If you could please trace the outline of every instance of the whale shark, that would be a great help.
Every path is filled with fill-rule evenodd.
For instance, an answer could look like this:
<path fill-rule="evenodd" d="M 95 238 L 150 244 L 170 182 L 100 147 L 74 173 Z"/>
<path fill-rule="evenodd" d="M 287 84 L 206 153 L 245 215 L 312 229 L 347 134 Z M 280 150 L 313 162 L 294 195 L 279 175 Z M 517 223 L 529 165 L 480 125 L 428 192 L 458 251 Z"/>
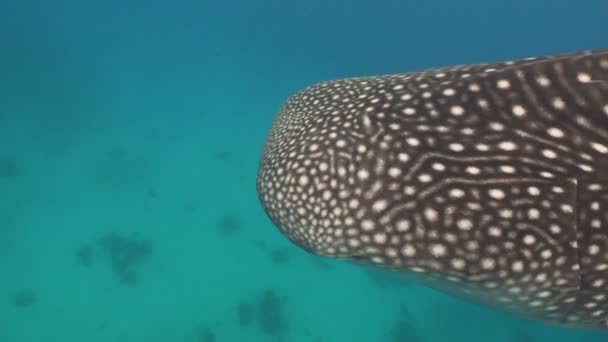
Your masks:
<path fill-rule="evenodd" d="M 406 73 L 348 78 L 321 82 L 305 88 L 288 98 L 275 117 L 263 150 L 256 181 L 257 194 L 267 215 L 283 235 L 298 246 L 315 255 L 391 269 L 404 274 L 424 285 L 527 318 L 566 327 L 608 329 L 608 50 L 591 50 L 497 62 L 441 67 Z"/>

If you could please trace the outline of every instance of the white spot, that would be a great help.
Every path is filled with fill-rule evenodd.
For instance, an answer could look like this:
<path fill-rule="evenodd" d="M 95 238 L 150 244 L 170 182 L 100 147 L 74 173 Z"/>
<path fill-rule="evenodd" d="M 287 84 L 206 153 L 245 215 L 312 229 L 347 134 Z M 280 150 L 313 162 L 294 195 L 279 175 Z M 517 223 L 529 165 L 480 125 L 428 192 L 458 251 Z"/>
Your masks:
<path fill-rule="evenodd" d="M 502 124 L 498 122 L 494 122 L 490 124 L 490 128 L 493 130 L 500 131 L 504 130 L 505 126 Z"/>
<path fill-rule="evenodd" d="M 440 163 L 434 163 L 432 166 L 433 169 L 437 171 L 444 171 L 446 169 L 445 165 L 444 165 Z"/>
<path fill-rule="evenodd" d="M 608 264 L 599 264 L 594 268 L 599 271 L 603 271 L 608 270 Z"/>
<path fill-rule="evenodd" d="M 524 263 L 521 261 L 515 261 L 511 266 L 511 268 L 513 271 L 518 273 L 523 271 L 524 267 Z"/>
<path fill-rule="evenodd" d="M 416 113 L 416 110 L 414 108 L 410 107 L 407 107 L 403 109 L 403 113 L 407 115 L 412 115 Z"/>
<path fill-rule="evenodd" d="M 382 264 L 384 261 L 384 259 L 378 256 L 373 256 L 372 258 L 371 256 L 371 261 L 377 264 Z"/>
<path fill-rule="evenodd" d="M 503 141 L 505 142 L 501 142 L 498 146 L 499 148 L 504 150 L 507 151 L 512 151 L 516 149 L 517 149 L 517 145 L 515 143 L 508 141 Z"/>
<path fill-rule="evenodd" d="M 357 177 L 361 180 L 365 180 L 369 178 L 369 173 L 366 169 L 362 169 L 357 172 Z"/>
<path fill-rule="evenodd" d="M 472 220 L 464 218 L 466 219 L 461 219 L 457 221 L 457 226 L 460 230 L 467 231 L 471 230 L 473 226 Z"/>
<path fill-rule="evenodd" d="M 536 220 L 540 218 L 540 214 L 539 210 L 535 208 L 532 208 L 528 210 L 528 218 L 534 220 Z"/>
<path fill-rule="evenodd" d="M 302 186 L 306 186 L 309 182 L 308 176 L 304 175 L 303 175 L 299 178 L 298 183 Z"/>
<path fill-rule="evenodd" d="M 386 209 L 388 205 L 388 202 L 385 200 L 381 200 L 383 199 L 375 201 L 372 205 L 372 209 L 376 212 L 380 212 Z"/>
<path fill-rule="evenodd" d="M 352 238 L 348 240 L 348 242 L 349 246 L 354 247 L 359 247 L 361 244 L 359 240 L 354 238 Z"/>
<path fill-rule="evenodd" d="M 492 198 L 497 199 L 504 199 L 505 197 L 505 192 L 499 189 L 491 189 L 489 192 L 489 194 Z"/>
<path fill-rule="evenodd" d="M 455 234 L 451 233 L 448 233 L 444 234 L 444 239 L 447 241 L 451 243 L 455 243 L 457 240 L 457 236 Z"/>
<path fill-rule="evenodd" d="M 390 167 L 388 171 L 389 176 L 396 178 L 400 176 L 402 172 L 400 168 L 394 167 Z"/>
<path fill-rule="evenodd" d="M 523 241 L 526 245 L 531 245 L 535 243 L 536 242 L 536 238 L 532 235 L 528 234 L 524 236 Z"/>
<path fill-rule="evenodd" d="M 363 220 L 361 224 L 362 229 L 365 231 L 370 231 L 374 229 L 375 227 L 375 225 L 373 221 L 369 220 Z"/>
<path fill-rule="evenodd" d="M 462 144 L 458 143 L 453 143 L 449 145 L 449 147 L 452 151 L 459 152 L 463 151 L 464 150 L 464 146 Z"/>
<path fill-rule="evenodd" d="M 407 162 L 409 159 L 409 155 L 405 153 L 399 153 L 398 156 L 399 161 L 403 162 Z"/>
<path fill-rule="evenodd" d="M 420 145 L 420 141 L 417 138 L 411 137 L 407 139 L 406 138 L 406 142 L 411 146 L 418 146 Z"/>
<path fill-rule="evenodd" d="M 549 79 L 545 76 L 540 76 L 536 79 L 538 83 L 538 84 L 544 87 L 546 87 L 550 85 L 551 83 Z"/>
<path fill-rule="evenodd" d="M 394 259 L 398 257 L 398 252 L 395 248 L 391 247 L 390 247 L 386 249 L 385 253 L 389 258 Z"/>
<path fill-rule="evenodd" d="M 481 90 L 479 85 L 474 83 L 472 84 L 470 84 L 469 87 L 468 87 L 471 92 L 479 92 Z"/>
<path fill-rule="evenodd" d="M 461 189 L 451 189 L 449 195 L 453 198 L 461 198 L 465 196 L 465 192 Z"/>
<path fill-rule="evenodd" d="M 584 306 L 589 309 L 592 309 L 596 307 L 597 305 L 597 303 L 593 302 L 588 302 L 587 304 L 586 302 Z"/>
<path fill-rule="evenodd" d="M 542 151 L 542 153 L 546 158 L 553 159 L 557 158 L 557 154 L 553 151 L 548 149 L 546 149 Z"/>
<path fill-rule="evenodd" d="M 514 167 L 507 165 L 502 165 L 504 166 L 500 166 L 500 170 L 505 173 L 515 173 L 515 171 L 516 171 Z"/>
<path fill-rule="evenodd" d="M 435 257 L 442 257 L 446 255 L 446 249 L 444 245 L 440 244 L 435 244 L 431 246 L 431 254 Z"/>
<path fill-rule="evenodd" d="M 512 218 L 513 216 L 513 210 L 504 208 L 506 209 L 501 209 L 499 212 L 499 216 L 503 218 Z"/>
<path fill-rule="evenodd" d="M 427 183 L 432 181 L 432 177 L 430 175 L 426 174 L 421 174 L 418 178 L 419 181 L 423 183 Z"/>
<path fill-rule="evenodd" d="M 483 258 L 481 263 L 481 267 L 486 270 L 490 270 L 494 268 L 495 266 L 495 260 L 491 258 L 486 258 L 488 257 L 484 258 Z"/>
<path fill-rule="evenodd" d="M 542 177 L 549 178 L 554 178 L 555 176 L 555 175 L 549 172 L 543 171 L 544 172 L 540 172 L 540 174 Z"/>
<path fill-rule="evenodd" d="M 545 282 L 547 279 L 547 274 L 545 273 L 540 273 L 535 277 L 535 281 L 541 283 Z"/>
<path fill-rule="evenodd" d="M 404 256 L 411 257 L 415 255 L 416 251 L 413 245 L 409 244 L 406 244 L 401 250 L 401 251 Z"/>
<path fill-rule="evenodd" d="M 600 249 L 598 245 L 593 244 L 589 246 L 588 250 L 590 255 L 595 255 L 599 253 Z"/>
<path fill-rule="evenodd" d="M 450 110 L 451 114 L 456 115 L 454 116 L 459 116 L 463 114 L 464 114 L 464 108 L 460 106 L 452 106 Z"/>
<path fill-rule="evenodd" d="M 561 129 L 554 127 L 548 129 L 548 134 L 553 137 L 557 138 L 561 138 L 564 137 L 565 134 L 564 133 Z"/>
<path fill-rule="evenodd" d="M 509 288 L 508 291 L 509 292 L 514 294 L 518 294 L 522 292 L 522 289 L 521 288 L 516 286 L 516 287 Z"/>
<path fill-rule="evenodd" d="M 458 270 L 461 270 L 465 268 L 466 266 L 465 260 L 458 258 L 456 259 L 451 260 L 451 263 L 452 267 Z"/>
<path fill-rule="evenodd" d="M 448 88 L 443 91 L 443 95 L 447 96 L 451 96 L 455 95 L 455 90 L 451 88 Z"/>
<path fill-rule="evenodd" d="M 578 81 L 582 83 L 588 83 L 592 80 L 590 75 L 586 73 L 580 72 L 582 73 L 578 73 L 577 76 Z"/>
<path fill-rule="evenodd" d="M 387 238 L 386 234 L 382 233 L 377 233 L 373 235 L 374 242 L 375 242 L 379 244 L 385 244 L 387 240 Z"/>
<path fill-rule="evenodd" d="M 595 142 L 591 143 L 591 145 L 594 149 L 601 153 L 605 154 L 608 153 L 608 147 L 605 145 L 598 143 Z"/>
<path fill-rule="evenodd" d="M 425 208 L 424 213 L 426 219 L 432 222 L 437 221 L 438 217 L 438 213 L 435 209 L 431 208 Z"/>
<path fill-rule="evenodd" d="M 565 102 L 561 98 L 557 97 L 553 99 L 552 104 L 554 108 L 559 110 L 563 110 L 566 106 Z"/>
<path fill-rule="evenodd" d="M 412 186 L 406 186 L 404 189 L 404 193 L 407 195 L 414 195 L 416 192 L 416 188 Z"/>
<path fill-rule="evenodd" d="M 573 213 L 574 211 L 572 205 L 567 204 L 563 204 L 562 206 L 561 204 L 561 210 L 565 213 Z"/>
<path fill-rule="evenodd" d="M 489 235 L 495 237 L 499 237 L 502 235 L 502 231 L 499 227 L 495 226 L 490 226 L 488 230 Z"/>
<path fill-rule="evenodd" d="M 482 151 L 489 151 L 489 146 L 485 144 L 481 143 L 475 146 L 477 150 Z"/>
<path fill-rule="evenodd" d="M 465 171 L 470 174 L 474 175 L 478 175 L 481 171 L 478 167 L 470 166 L 468 167 L 467 167 Z"/>
<path fill-rule="evenodd" d="M 409 221 L 407 220 L 401 220 L 397 222 L 397 231 L 402 232 L 407 232 L 410 228 L 411 225 Z"/>
<path fill-rule="evenodd" d="M 499 79 L 497 83 L 497 87 L 500 89 L 509 89 L 511 85 L 509 81 L 510 80 L 504 79 Z"/>
<path fill-rule="evenodd" d="M 513 114 L 516 116 L 521 117 L 525 115 L 526 114 L 526 110 L 523 106 L 519 105 L 514 105 L 512 109 Z"/>

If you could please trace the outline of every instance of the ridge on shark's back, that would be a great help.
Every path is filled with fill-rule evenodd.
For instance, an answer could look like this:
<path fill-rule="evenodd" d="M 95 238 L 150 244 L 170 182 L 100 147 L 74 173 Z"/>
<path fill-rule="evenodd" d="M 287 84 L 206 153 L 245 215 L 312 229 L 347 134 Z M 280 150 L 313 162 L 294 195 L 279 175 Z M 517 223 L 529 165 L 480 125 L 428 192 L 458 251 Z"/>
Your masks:
<path fill-rule="evenodd" d="M 608 50 L 596 50 L 498 63 L 457 66 L 403 74 L 335 80 L 311 86 L 290 97 L 278 114 L 266 142 L 257 179 L 257 192 L 268 216 L 288 239 L 311 253 L 390 268 L 403 272 L 426 284 L 466 298 L 546 322 L 573 327 L 608 328 L 608 81 Z"/>

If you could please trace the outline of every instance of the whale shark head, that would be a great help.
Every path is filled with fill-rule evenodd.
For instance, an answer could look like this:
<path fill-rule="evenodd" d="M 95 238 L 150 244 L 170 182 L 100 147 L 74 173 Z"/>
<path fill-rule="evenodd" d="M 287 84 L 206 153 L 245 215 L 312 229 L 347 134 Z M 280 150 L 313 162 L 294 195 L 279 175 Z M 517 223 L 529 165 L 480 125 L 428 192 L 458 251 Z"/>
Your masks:
<path fill-rule="evenodd" d="M 608 327 L 608 102 L 608 52 L 601 50 L 496 63 L 449 67 L 402 74 L 354 78 L 325 82 L 308 87 L 289 98 L 277 115 L 266 142 L 257 179 L 258 194 L 265 211 L 280 231 L 297 245 L 314 254 L 391 268 L 408 274 L 426 284 L 460 296 L 551 323 L 579 327 Z"/>

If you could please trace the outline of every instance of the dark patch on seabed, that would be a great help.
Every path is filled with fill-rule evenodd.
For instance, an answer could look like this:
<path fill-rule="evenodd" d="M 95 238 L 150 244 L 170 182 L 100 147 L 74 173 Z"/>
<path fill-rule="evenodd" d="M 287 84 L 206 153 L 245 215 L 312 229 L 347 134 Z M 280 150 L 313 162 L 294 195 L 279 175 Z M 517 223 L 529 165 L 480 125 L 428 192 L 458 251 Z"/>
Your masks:
<path fill-rule="evenodd" d="M 402 303 L 399 307 L 399 314 L 396 321 L 393 324 L 388 333 L 388 342 L 420 342 L 425 341 L 420 333 L 417 328 L 413 317 L 407 305 Z"/>
<path fill-rule="evenodd" d="M 0 178 L 13 178 L 23 176 L 25 172 L 24 168 L 15 157 L 8 156 L 4 155 L 0 155 Z"/>
<path fill-rule="evenodd" d="M 273 289 L 266 289 L 260 294 L 259 298 L 255 299 L 255 306 L 248 301 L 244 299 L 240 301 L 236 308 L 236 319 L 239 325 L 243 328 L 248 327 L 251 323 L 255 322 L 260 331 L 269 336 L 279 341 L 285 341 L 288 330 L 290 325 L 286 311 L 287 297 L 280 295 Z"/>
<path fill-rule="evenodd" d="M 92 246 L 88 244 L 84 244 L 77 248 L 77 249 L 75 253 L 76 260 L 79 265 L 83 267 L 89 267 L 92 265 L 93 261 L 94 254 L 94 250 Z"/>
<path fill-rule="evenodd" d="M 229 236 L 241 231 L 242 227 L 241 223 L 236 216 L 230 215 L 225 215 L 220 217 L 217 222 L 217 226 L 222 234 L 226 236 Z"/>
<path fill-rule="evenodd" d="M 11 300 L 14 306 L 20 308 L 24 308 L 29 307 L 35 304 L 37 300 L 35 293 L 31 290 L 21 290 L 13 294 L 13 295 Z"/>
<path fill-rule="evenodd" d="M 254 308 L 248 303 L 243 301 L 238 304 L 237 309 L 237 316 L 239 324 L 242 327 L 248 326 L 252 321 L 254 318 Z"/>
<path fill-rule="evenodd" d="M 291 257 L 289 248 L 285 247 L 281 247 L 276 249 L 271 252 L 271 257 L 273 262 L 278 265 L 287 263 L 290 261 Z"/>
<path fill-rule="evenodd" d="M 197 342 L 215 342 L 216 340 L 216 336 L 213 330 L 208 327 L 203 327 L 199 329 L 197 338 Z"/>
<path fill-rule="evenodd" d="M 287 332 L 289 325 L 285 311 L 286 298 L 282 298 L 277 294 L 275 290 L 267 289 L 262 295 L 258 302 L 258 322 L 259 326 L 264 333 L 275 336 L 280 336 Z"/>
<path fill-rule="evenodd" d="M 141 240 L 134 236 L 129 237 L 120 235 L 116 233 L 108 233 L 98 239 L 96 245 L 108 261 L 115 275 L 123 285 L 136 286 L 140 281 L 137 269 L 151 254 L 153 250 L 151 243 L 145 240 Z M 94 245 L 85 243 L 76 248 L 75 255 L 76 262 L 80 267 L 88 268 L 92 266 L 96 255 L 96 250 Z"/>

